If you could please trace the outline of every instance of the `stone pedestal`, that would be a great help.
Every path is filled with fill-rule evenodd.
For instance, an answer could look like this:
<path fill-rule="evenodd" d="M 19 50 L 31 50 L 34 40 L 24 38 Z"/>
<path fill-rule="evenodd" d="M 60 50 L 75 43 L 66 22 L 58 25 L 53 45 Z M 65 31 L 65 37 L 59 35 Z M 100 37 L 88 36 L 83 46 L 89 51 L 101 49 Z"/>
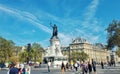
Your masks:
<path fill-rule="evenodd" d="M 67 60 L 67 57 L 63 56 L 61 52 L 61 46 L 59 38 L 56 36 L 52 36 L 50 40 L 50 47 L 48 47 L 47 51 L 45 52 L 47 52 L 45 56 L 44 57 L 45 60 L 47 61 L 51 61 L 54 66 L 59 66 L 63 63 L 61 62 L 65 62 L 66 64 Z"/>

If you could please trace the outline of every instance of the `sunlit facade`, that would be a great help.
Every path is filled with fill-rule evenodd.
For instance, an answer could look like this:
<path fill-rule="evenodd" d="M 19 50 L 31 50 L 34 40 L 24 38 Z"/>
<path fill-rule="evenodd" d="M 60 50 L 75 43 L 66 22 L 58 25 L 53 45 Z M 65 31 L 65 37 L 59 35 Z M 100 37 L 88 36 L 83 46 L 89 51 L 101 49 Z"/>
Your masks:
<path fill-rule="evenodd" d="M 69 44 L 69 49 L 66 49 L 65 51 L 65 49 L 61 51 L 64 53 L 68 51 L 66 50 L 70 50 L 69 51 L 71 54 L 74 50 L 74 52 L 79 52 L 84 51 L 87 55 L 88 53 L 89 58 L 86 60 L 88 61 L 92 59 L 96 60 L 97 62 L 101 62 L 102 61 L 107 62 L 107 60 L 110 60 L 110 51 L 107 50 L 105 45 L 99 43 L 93 44 L 89 43 L 86 39 L 81 38 L 77 38 L 73 40 L 71 44 Z"/>

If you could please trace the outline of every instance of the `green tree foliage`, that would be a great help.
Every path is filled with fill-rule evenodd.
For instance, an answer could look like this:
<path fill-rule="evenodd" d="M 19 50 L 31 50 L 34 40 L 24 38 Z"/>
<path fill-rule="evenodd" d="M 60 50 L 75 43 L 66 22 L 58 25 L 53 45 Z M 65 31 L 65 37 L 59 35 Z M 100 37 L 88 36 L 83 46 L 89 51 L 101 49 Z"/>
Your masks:
<path fill-rule="evenodd" d="M 66 55 L 69 56 L 69 52 L 67 51 L 66 51 L 62 53 L 65 57 Z"/>
<path fill-rule="evenodd" d="M 14 46 L 13 51 L 15 56 L 19 56 L 19 54 L 21 51 L 22 47 L 20 46 Z"/>
<path fill-rule="evenodd" d="M 0 60 L 4 61 L 4 62 L 9 60 L 9 59 L 12 55 L 12 50 L 14 46 L 14 42 L 10 40 L 6 40 L 5 38 L 1 37 L 0 38 L 0 57 L 1 59 Z"/>
<path fill-rule="evenodd" d="M 23 50 L 25 51 L 19 53 L 19 58 L 20 60 L 18 61 L 22 62 L 26 62 L 27 60 L 28 54 L 27 50 Z"/>
<path fill-rule="evenodd" d="M 42 54 L 44 53 L 43 50 L 42 46 L 41 45 L 37 43 L 33 43 L 32 46 L 33 52 L 34 62 L 39 61 L 41 62 L 42 60 Z"/>
<path fill-rule="evenodd" d="M 89 56 L 85 53 L 83 51 L 81 52 L 72 52 L 71 55 L 71 59 L 73 60 L 77 59 L 75 60 L 82 60 L 82 61 L 86 60 Z"/>
<path fill-rule="evenodd" d="M 117 51 L 116 50 L 116 54 L 118 55 L 119 58 L 120 56 L 120 46 Z"/>
<path fill-rule="evenodd" d="M 120 21 L 116 20 L 113 20 L 112 23 L 110 23 L 107 29 L 106 29 L 108 33 L 108 39 L 107 37 L 108 41 L 107 39 L 108 47 L 107 45 L 108 49 L 112 50 L 115 46 L 120 47 Z"/>
<path fill-rule="evenodd" d="M 33 43 L 31 46 L 30 51 L 28 53 L 27 49 L 23 52 L 20 53 L 19 56 L 21 62 L 26 62 L 28 57 L 31 59 L 29 60 L 36 62 L 36 61 L 41 62 L 42 60 L 43 49 L 41 45 L 37 43 Z"/>

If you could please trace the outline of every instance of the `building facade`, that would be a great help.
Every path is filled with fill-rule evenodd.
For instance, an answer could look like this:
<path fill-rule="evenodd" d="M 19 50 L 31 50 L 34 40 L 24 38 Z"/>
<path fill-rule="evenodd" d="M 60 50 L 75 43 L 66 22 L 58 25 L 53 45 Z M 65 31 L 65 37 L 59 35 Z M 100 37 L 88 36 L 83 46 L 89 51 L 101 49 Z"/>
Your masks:
<path fill-rule="evenodd" d="M 96 60 L 98 63 L 102 61 L 107 62 L 107 60 L 110 60 L 110 51 L 107 50 L 105 45 L 104 45 L 100 43 L 93 44 L 89 43 L 86 39 L 82 38 L 77 38 L 73 40 L 71 44 L 69 44 L 69 50 L 68 48 L 67 50 L 68 47 L 67 47 L 62 50 L 62 54 L 63 53 L 69 54 L 67 55 L 70 56 L 70 53 L 75 52 L 82 52 L 82 51 L 86 53 L 89 57 L 87 60 L 88 61 L 92 59 Z"/>

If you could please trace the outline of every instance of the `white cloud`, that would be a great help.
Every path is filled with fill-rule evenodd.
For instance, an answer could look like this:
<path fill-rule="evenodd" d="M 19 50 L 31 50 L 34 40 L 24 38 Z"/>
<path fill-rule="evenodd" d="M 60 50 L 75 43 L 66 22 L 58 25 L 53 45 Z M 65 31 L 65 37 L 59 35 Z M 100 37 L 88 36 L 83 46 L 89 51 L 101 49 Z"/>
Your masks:
<path fill-rule="evenodd" d="M 63 45 L 67 45 L 73 40 L 71 39 L 74 37 L 69 34 L 67 34 L 59 33 L 59 37 L 61 38 L 61 44 Z"/>
<path fill-rule="evenodd" d="M 43 30 L 48 33 L 51 33 L 51 30 L 47 27 L 40 23 L 40 22 L 37 18 L 37 17 L 32 14 L 28 12 L 18 10 L 11 8 L 6 7 L 2 5 L 0 5 L 0 10 L 5 12 L 13 16 L 15 16 L 22 19 L 22 20 L 26 20 L 30 22 L 31 23 L 33 23 L 31 24 Z"/>
<path fill-rule="evenodd" d="M 33 29 L 32 32 L 36 32 L 37 31 Z"/>
<path fill-rule="evenodd" d="M 91 42 L 94 42 L 92 43 L 97 42 L 98 42 L 98 41 L 100 37 L 101 36 L 97 34 L 104 31 L 101 30 L 103 30 L 103 26 L 100 26 L 101 22 L 97 20 L 99 19 L 95 17 L 95 16 L 97 9 L 97 8 L 99 4 L 99 0 L 92 0 L 90 4 L 87 6 L 86 10 L 83 15 L 83 21 L 81 21 L 81 25 L 83 26 L 81 26 L 77 28 L 76 27 L 76 32 L 78 32 L 81 36 L 85 38 Z"/>
<path fill-rule="evenodd" d="M 98 21 L 97 20 L 95 17 L 95 13 L 97 9 L 99 2 L 99 0 L 93 0 L 87 8 L 85 13 L 83 14 L 84 16 L 84 20 L 82 21 L 82 25 L 85 27 L 89 27 L 93 24 L 91 23 L 94 22 Z M 96 24 L 94 23 L 96 26 L 97 24 L 96 22 Z M 93 27 L 93 26 L 92 25 L 92 27 Z M 91 22 L 91 21 L 92 21 L 92 22 Z"/>
<path fill-rule="evenodd" d="M 52 30 L 40 23 L 41 21 L 38 20 L 37 17 L 32 14 L 28 12 L 22 11 L 15 9 L 3 6 L 4 5 L 0 5 L 0 10 L 5 12 L 13 16 L 20 18 L 20 19 L 30 21 L 28 22 L 33 23 L 31 24 L 37 27 L 50 34 L 51 34 L 52 31 L 50 31 Z M 68 44 L 71 39 L 70 36 L 65 36 L 67 35 L 61 33 L 59 34 L 62 41 L 61 42 L 65 44 Z M 44 12 L 44 14 L 45 16 L 53 18 L 53 20 L 60 22 L 61 22 L 60 19 L 54 16 Z M 23 41 L 25 40 L 19 40 L 15 42 L 20 42 L 18 41 L 22 42 L 22 44 L 27 42 L 31 42 L 28 40 Z M 50 41 L 48 39 L 46 39 L 42 41 L 41 42 L 45 43 L 46 41 L 47 40 L 49 41 L 46 42 Z M 35 30 L 32 30 L 32 32 L 35 32 Z M 23 32 L 26 33 L 28 32 Z"/>
<path fill-rule="evenodd" d="M 97 42 L 99 38 L 99 36 L 93 36 L 89 39 L 93 42 Z"/>
<path fill-rule="evenodd" d="M 94 18 L 95 13 L 98 5 L 99 4 L 99 0 L 93 0 L 87 8 L 87 12 L 83 15 L 86 15 L 84 16 L 88 18 L 84 18 L 89 21 L 90 20 L 93 18 Z"/>
<path fill-rule="evenodd" d="M 85 13 L 83 14 L 84 16 L 83 18 L 85 19 L 82 21 L 79 19 L 75 19 L 67 17 L 69 18 L 66 18 L 66 15 L 65 18 L 59 18 L 46 12 L 40 11 L 41 14 L 45 14 L 43 15 L 46 19 L 46 16 L 48 19 L 48 17 L 53 19 L 53 20 L 58 22 L 62 24 L 63 25 L 68 28 L 72 29 L 74 29 L 66 32 L 67 33 L 63 32 L 65 33 L 60 33 L 59 36 L 61 38 L 61 42 L 64 44 L 68 44 L 72 42 L 71 41 L 75 36 L 79 36 L 79 35 L 88 39 L 91 41 L 93 40 L 96 41 L 98 40 L 99 36 L 95 36 L 91 33 L 90 32 L 86 32 L 92 30 L 91 32 L 93 31 L 98 32 L 101 30 L 101 27 L 97 25 L 99 25 L 97 18 L 95 16 L 96 13 L 95 13 L 97 9 L 99 2 L 99 0 L 93 0 L 90 4 L 89 6 L 88 4 L 88 6 Z M 78 30 L 76 34 L 76 30 L 74 28 L 78 29 L 79 31 Z M 73 35 L 70 34 L 70 32 L 73 32 Z M 82 23 L 82 27 L 78 25 L 81 25 Z M 81 34 L 80 32 L 81 30 Z M 90 38 L 92 39 L 89 39 Z"/>
<path fill-rule="evenodd" d="M 90 42 L 94 43 L 98 41 L 99 37 L 99 35 L 93 35 L 93 33 L 89 32 L 88 34 L 86 31 L 82 30 L 82 31 L 78 29 L 75 30 L 84 38 L 87 39 L 88 42 Z"/>
<path fill-rule="evenodd" d="M 80 35 L 83 37 L 87 38 L 87 40 L 93 41 L 97 41 L 99 38 L 99 36 L 93 35 L 94 34 L 90 32 L 98 32 L 102 29 L 101 28 L 99 25 L 100 22 L 98 20 L 95 16 L 97 8 L 99 4 L 99 0 L 92 0 L 92 2 L 90 4 L 86 9 L 85 13 L 83 15 L 85 16 L 80 18 L 83 18 L 83 22 L 79 17 L 79 16 L 75 18 L 74 19 L 69 17 L 70 14 L 69 14 L 72 10 L 69 9 L 68 14 L 67 12 L 65 17 L 68 17 L 66 18 L 60 18 L 49 13 L 39 10 L 37 10 L 39 11 L 35 13 L 37 14 L 38 12 L 38 14 L 38 16 L 36 16 L 28 12 L 22 11 L 7 7 L 0 5 L 0 10 L 1 10 L 7 13 L 22 19 L 25 20 L 29 21 L 33 25 L 37 27 L 50 34 L 52 33 L 52 30 L 40 23 L 44 23 L 44 19 L 45 20 L 47 20 L 51 19 L 56 22 L 61 23 L 57 25 L 61 25 L 65 26 L 65 29 L 61 29 L 64 30 L 70 28 L 70 30 L 65 33 L 65 32 L 66 31 L 62 31 L 64 32 L 63 34 L 62 32 L 58 34 L 61 40 L 61 43 L 64 45 L 66 45 L 72 42 L 70 41 L 77 36 Z M 46 40 L 40 41 L 43 45 L 49 42 L 49 39 L 44 39 Z M 33 29 L 32 32 L 35 32 Z M 43 14 L 41 15 L 39 15 L 39 14 Z M 43 20 L 43 21 L 39 21 L 42 20 Z"/>

